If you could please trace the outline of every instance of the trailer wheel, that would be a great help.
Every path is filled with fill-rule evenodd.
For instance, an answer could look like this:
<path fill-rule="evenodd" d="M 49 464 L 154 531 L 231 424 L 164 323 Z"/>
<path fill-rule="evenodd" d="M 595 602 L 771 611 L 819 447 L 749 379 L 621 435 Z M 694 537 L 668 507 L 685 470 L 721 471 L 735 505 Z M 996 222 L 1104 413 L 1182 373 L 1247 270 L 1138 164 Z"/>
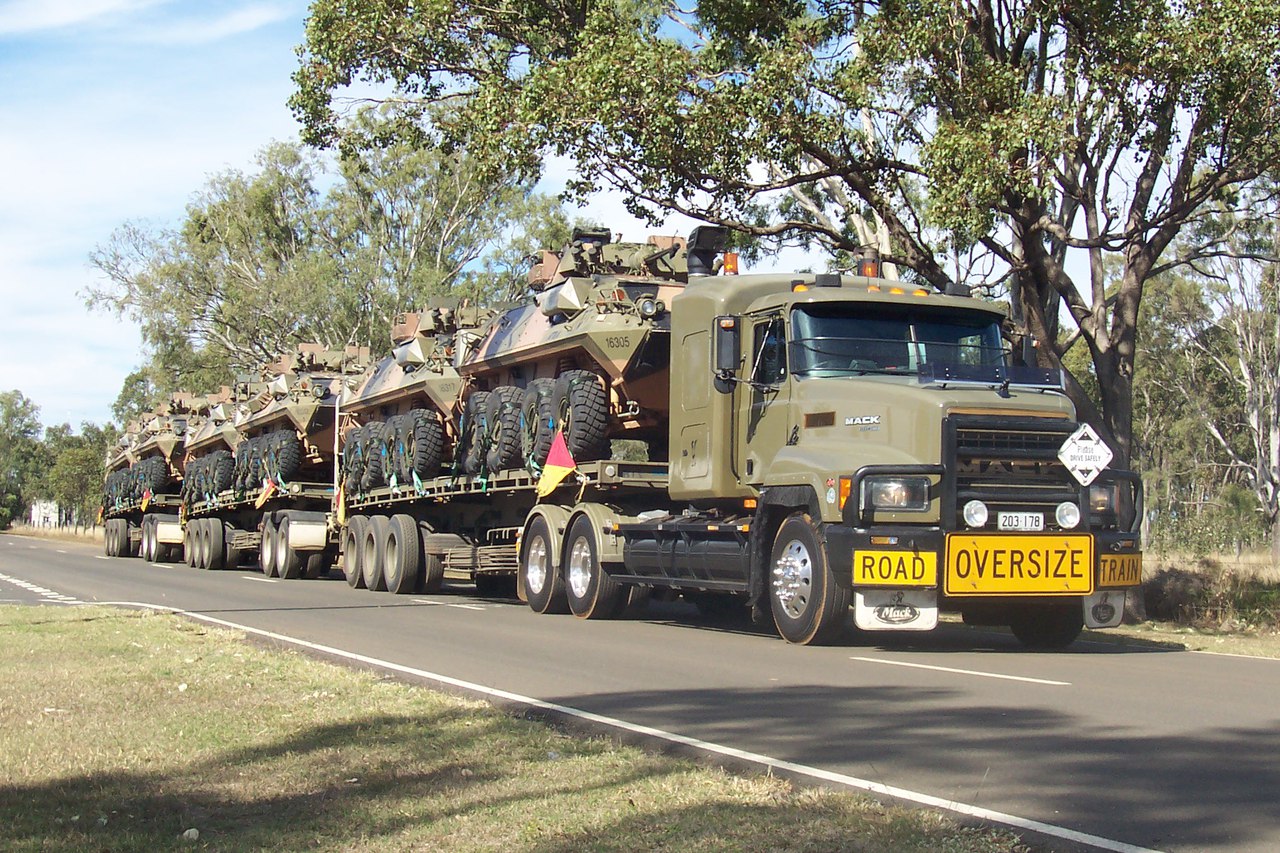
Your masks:
<path fill-rule="evenodd" d="M 269 578 L 274 578 L 278 575 L 276 526 L 265 516 L 262 523 L 261 538 L 259 552 L 259 560 L 262 573 Z"/>
<path fill-rule="evenodd" d="M 364 537 L 368 527 L 368 519 L 364 516 L 357 515 L 350 518 L 343 532 L 342 561 L 342 566 L 345 577 L 349 586 L 354 589 L 363 589 L 365 585 L 361 564 Z"/>
<path fill-rule="evenodd" d="M 489 392 L 479 391 L 472 393 L 467 399 L 463 417 L 463 451 L 462 466 L 465 473 L 475 475 L 482 471 L 486 456 L 487 425 L 486 416 Z"/>
<path fill-rule="evenodd" d="M 523 390 L 512 386 L 501 386 L 489 394 L 486 407 L 486 424 L 488 428 L 486 463 L 489 471 L 500 471 L 520 466 L 521 432 L 520 421 Z"/>
<path fill-rule="evenodd" d="M 522 452 L 525 463 L 535 470 L 545 464 L 554 436 L 554 420 L 553 395 L 555 384 L 553 379 L 534 379 L 526 388 L 521 403 L 521 426 Z"/>
<path fill-rule="evenodd" d="M 609 446 L 607 436 L 608 400 L 600 378 L 592 372 L 583 370 L 573 370 L 564 372 L 557 380 L 554 388 L 553 407 L 557 428 L 563 432 L 569 453 L 576 462 L 590 461 L 606 457 Z"/>
<path fill-rule="evenodd" d="M 195 519 L 187 522 L 183 529 L 183 563 L 189 567 L 194 567 L 193 550 L 193 539 L 199 520 Z"/>
<path fill-rule="evenodd" d="M 569 609 L 564 587 L 563 576 L 554 564 L 552 557 L 552 541 L 548 524 L 544 517 L 538 515 L 530 521 L 521 540 L 520 570 L 524 577 L 528 603 L 531 609 L 539 613 L 566 613 Z"/>
<path fill-rule="evenodd" d="M 409 413 L 406 425 L 410 433 L 405 443 L 406 457 L 406 480 L 411 482 L 414 472 L 422 479 L 438 476 L 443 459 L 444 447 L 444 433 L 438 418 L 431 412 L 421 409 L 415 409 Z"/>
<path fill-rule="evenodd" d="M 1083 630 L 1083 608 L 1078 598 L 1060 603 L 1026 605 L 1016 608 L 1011 617 L 1010 630 L 1026 648 L 1041 650 L 1059 650 L 1070 646 Z"/>
<path fill-rule="evenodd" d="M 618 614 L 623 596 L 623 588 L 604 568 L 599 560 L 595 531 L 590 519 L 582 514 L 572 523 L 566 537 L 563 562 L 566 594 L 571 611 L 578 617 L 589 619 L 610 618 Z"/>
<path fill-rule="evenodd" d="M 108 557 L 115 557 L 115 542 L 116 536 L 115 532 L 116 526 L 116 519 L 108 519 L 104 525 L 103 550 L 104 555 Z"/>
<path fill-rule="evenodd" d="M 442 590 L 444 579 L 444 560 L 440 555 L 423 552 L 422 591 L 427 594 L 436 594 Z"/>
<path fill-rule="evenodd" d="M 369 519 L 368 526 L 363 539 L 361 559 L 361 569 L 366 589 L 373 591 L 387 591 L 384 575 L 386 532 L 388 524 L 387 518 L 383 516 L 374 516 Z"/>
<path fill-rule="evenodd" d="M 246 557 L 244 551 L 234 545 L 235 536 L 238 531 L 234 528 L 219 521 L 215 523 L 223 526 L 223 539 L 224 543 L 223 566 L 227 569 L 237 569 Z"/>
<path fill-rule="evenodd" d="M 398 514 L 391 517 L 385 528 L 383 573 L 386 589 L 393 594 L 408 594 L 413 592 L 417 581 L 421 548 L 416 521 L 408 514 Z"/>
<path fill-rule="evenodd" d="M 772 552 L 770 584 L 770 601 L 775 623 L 781 636 L 789 642 L 804 645 L 828 643 L 837 637 L 844 627 L 851 596 L 850 591 L 837 583 L 829 567 L 819 532 L 807 513 L 795 513 L 785 520 L 779 529 Z"/>
<path fill-rule="evenodd" d="M 294 549 L 289 546 L 288 541 L 290 522 L 289 517 L 285 516 L 279 522 L 276 532 L 276 550 L 277 572 L 280 578 L 294 580 L 301 576 L 303 564 L 303 557 Z"/>
<path fill-rule="evenodd" d="M 213 570 L 222 569 L 225 565 L 225 549 L 226 545 L 225 538 L 225 529 L 221 520 L 216 518 L 209 518 L 206 523 L 208 531 L 207 537 L 209 542 L 208 551 L 208 568 Z"/>
<path fill-rule="evenodd" d="M 322 551 L 307 554 L 303 571 L 303 577 L 307 579 L 316 579 L 327 576 L 333 563 L 333 553 L 329 547 Z"/>

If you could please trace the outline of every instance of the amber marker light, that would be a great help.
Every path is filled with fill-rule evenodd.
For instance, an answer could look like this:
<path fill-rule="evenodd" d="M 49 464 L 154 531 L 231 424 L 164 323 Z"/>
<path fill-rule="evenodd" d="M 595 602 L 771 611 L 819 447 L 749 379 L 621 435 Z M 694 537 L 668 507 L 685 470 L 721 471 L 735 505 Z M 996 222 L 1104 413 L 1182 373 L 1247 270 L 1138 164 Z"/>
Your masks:
<path fill-rule="evenodd" d="M 839 508 L 843 510 L 847 500 L 851 493 L 852 479 L 842 476 L 839 480 Z"/>
<path fill-rule="evenodd" d="M 739 254 L 732 252 L 726 252 L 723 257 L 723 272 L 727 275 L 738 275 L 739 271 Z"/>
<path fill-rule="evenodd" d="M 744 499 L 743 505 L 745 509 L 756 509 L 758 505 L 757 499 Z"/>

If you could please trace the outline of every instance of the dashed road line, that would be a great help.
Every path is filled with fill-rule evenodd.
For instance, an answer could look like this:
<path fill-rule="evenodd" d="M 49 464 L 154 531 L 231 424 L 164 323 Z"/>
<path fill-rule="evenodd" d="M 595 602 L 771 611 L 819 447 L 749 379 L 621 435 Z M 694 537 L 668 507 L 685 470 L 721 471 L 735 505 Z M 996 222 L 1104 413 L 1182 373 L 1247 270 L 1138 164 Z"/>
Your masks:
<path fill-rule="evenodd" d="M 981 671 L 961 669 L 948 667 L 875 658 L 853 656 L 851 660 L 958 674 L 1046 685 L 1055 686 L 1071 686 L 1070 682 L 1059 681 Z"/>

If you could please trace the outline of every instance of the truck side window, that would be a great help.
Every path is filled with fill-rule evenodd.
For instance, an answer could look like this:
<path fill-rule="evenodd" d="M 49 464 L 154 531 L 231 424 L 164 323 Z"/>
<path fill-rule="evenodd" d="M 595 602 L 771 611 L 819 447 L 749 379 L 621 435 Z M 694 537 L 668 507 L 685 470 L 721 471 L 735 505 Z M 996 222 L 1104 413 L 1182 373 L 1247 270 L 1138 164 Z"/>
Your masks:
<path fill-rule="evenodd" d="M 782 382 L 786 377 L 785 342 L 785 334 L 782 318 L 776 317 L 766 322 L 755 325 L 753 352 L 754 352 L 752 382 L 764 384 L 777 384 Z"/>

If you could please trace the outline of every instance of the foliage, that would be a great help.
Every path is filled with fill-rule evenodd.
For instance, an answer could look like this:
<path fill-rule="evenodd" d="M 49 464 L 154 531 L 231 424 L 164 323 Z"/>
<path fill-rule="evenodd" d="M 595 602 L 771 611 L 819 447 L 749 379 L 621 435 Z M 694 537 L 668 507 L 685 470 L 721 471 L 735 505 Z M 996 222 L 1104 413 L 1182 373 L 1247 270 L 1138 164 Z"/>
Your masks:
<path fill-rule="evenodd" d="M 314 0 L 291 103 L 311 142 L 365 149 L 372 140 L 358 128 L 342 128 L 343 98 L 353 85 L 420 108 L 446 101 L 457 106 L 439 138 L 409 134 L 416 144 L 464 145 L 480 167 L 535 175 L 545 152 L 570 156 L 578 172 L 568 191 L 579 198 L 601 188 L 620 189 L 638 214 L 676 210 L 761 237 L 795 234 L 847 257 L 869 243 L 913 277 L 944 290 L 954 279 L 1009 291 L 1046 367 L 1061 363 L 1060 306 L 1087 347 L 1099 383 L 1100 411 L 1077 382 L 1070 389 L 1083 414 L 1104 429 L 1125 465 L 1130 456 L 1136 337 L 1144 285 L 1155 273 L 1214 249 L 1212 240 L 1172 259 L 1166 250 L 1207 203 L 1280 162 L 1277 79 L 1280 68 L 1280 18 L 1265 0 L 1148 0 L 1119 8 L 1110 0 L 1053 5 L 1023 0 L 1007 3 L 703 0 L 692 13 L 668 0 L 618 0 L 565 4 L 520 0 L 497 5 L 455 0 L 410 4 L 380 0 Z M 1117 257 L 1121 270 L 1108 299 L 1105 258 Z"/>
<path fill-rule="evenodd" d="M 57 502 L 61 514 L 60 523 L 84 526 L 93 524 L 100 504 L 107 452 L 117 439 L 117 429 L 112 425 L 100 426 L 90 422 L 83 422 L 79 434 L 73 433 L 69 424 L 46 428 L 44 443 L 47 466 L 40 474 L 37 489 L 39 496 Z"/>
<path fill-rule="evenodd" d="M 277 143 L 261 151 L 253 172 L 230 171 L 214 176 L 189 204 L 184 221 L 175 229 L 154 229 L 134 222 L 122 226 L 90 258 L 104 278 L 85 293 L 89 304 L 138 322 L 149 350 L 150 361 L 129 377 L 114 410 L 122 420 L 150 408 L 160 398 L 180 388 L 210 389 L 227 384 L 301 342 L 383 344 L 393 316 L 446 294 L 484 300 L 511 287 L 511 251 L 566 220 L 557 207 L 508 171 L 473 169 L 469 154 L 425 151 L 392 141 L 342 157 L 332 173 L 323 157 L 296 144 Z M 360 132 L 373 134 L 396 114 L 365 112 L 354 121 Z"/>
<path fill-rule="evenodd" d="M 33 496 L 35 483 L 48 458 L 39 440 L 41 429 L 38 406 L 17 390 L 0 393 L 0 530 L 6 529 L 13 521 L 25 513 Z"/>

